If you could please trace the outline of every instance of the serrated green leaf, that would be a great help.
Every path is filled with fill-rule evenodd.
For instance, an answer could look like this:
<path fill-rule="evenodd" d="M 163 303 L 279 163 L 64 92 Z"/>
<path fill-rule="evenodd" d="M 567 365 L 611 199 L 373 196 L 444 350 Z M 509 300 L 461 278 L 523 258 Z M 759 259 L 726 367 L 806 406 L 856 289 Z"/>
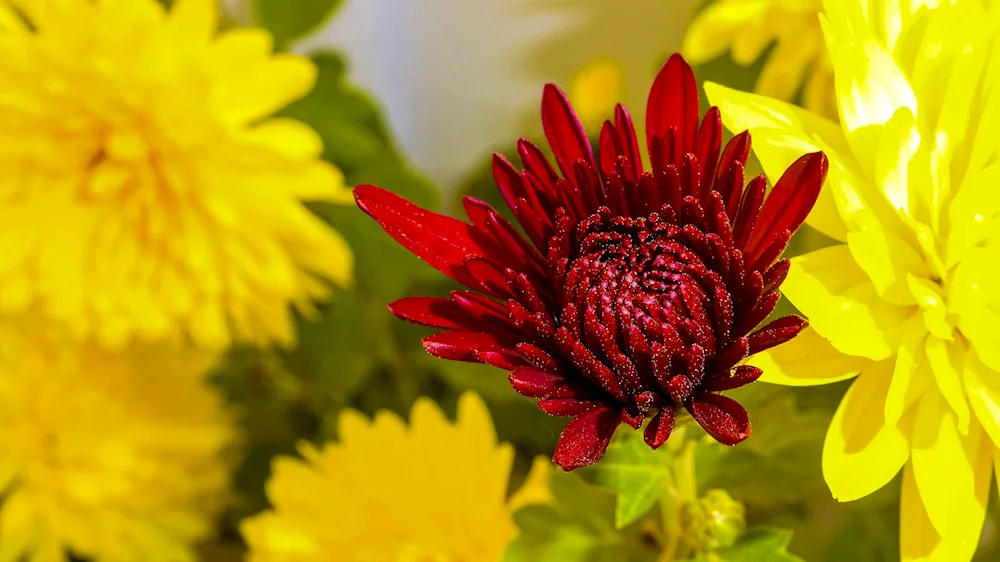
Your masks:
<path fill-rule="evenodd" d="M 629 433 L 611 443 L 605 456 L 588 471 L 592 476 L 595 483 L 615 493 L 617 498 L 615 517 L 616 528 L 622 528 L 638 520 L 644 515 L 662 498 L 667 494 L 667 485 L 671 479 L 669 455 L 664 448 L 654 452 L 637 434 Z"/>
<path fill-rule="evenodd" d="M 787 548 L 792 538 L 792 532 L 787 530 L 767 528 L 759 528 L 748 531 L 732 547 L 702 556 L 696 559 L 695 562 L 804 562 L 801 558 L 788 552 Z"/>
<path fill-rule="evenodd" d="M 553 471 L 550 477 L 550 488 L 554 501 L 545 505 L 529 505 L 515 513 L 514 518 L 520 530 L 520 535 L 506 551 L 504 562 L 647 562 L 655 559 L 657 553 L 645 543 L 639 529 L 616 530 L 613 524 L 614 496 L 598 487 L 587 484 L 575 473 Z"/>
<path fill-rule="evenodd" d="M 342 4 L 342 0 L 253 0 L 252 6 L 255 19 L 258 24 L 271 32 L 278 47 L 284 49 L 293 41 L 301 38 L 323 25 Z"/>

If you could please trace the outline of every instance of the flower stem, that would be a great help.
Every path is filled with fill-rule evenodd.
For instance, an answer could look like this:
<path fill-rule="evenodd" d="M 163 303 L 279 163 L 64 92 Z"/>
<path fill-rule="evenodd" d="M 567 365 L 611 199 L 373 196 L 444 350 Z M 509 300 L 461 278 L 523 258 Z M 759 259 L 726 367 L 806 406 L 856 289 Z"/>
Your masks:
<path fill-rule="evenodd" d="M 683 526 L 682 513 L 685 506 L 698 500 L 697 483 L 695 471 L 695 454 L 696 442 L 685 438 L 682 434 L 674 436 L 683 439 L 679 454 L 675 455 L 671 464 L 672 477 L 668 483 L 667 496 L 660 503 L 666 543 L 656 562 L 674 562 L 687 556 L 681 540 L 684 531 Z"/>

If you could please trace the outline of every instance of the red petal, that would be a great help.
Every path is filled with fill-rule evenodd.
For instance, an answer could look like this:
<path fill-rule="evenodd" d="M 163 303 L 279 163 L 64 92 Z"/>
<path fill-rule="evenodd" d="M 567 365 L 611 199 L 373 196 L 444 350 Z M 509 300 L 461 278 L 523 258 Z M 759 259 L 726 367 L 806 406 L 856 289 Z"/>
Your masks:
<path fill-rule="evenodd" d="M 806 320 L 798 316 L 790 315 L 775 320 L 771 322 L 752 334 L 747 338 L 750 345 L 749 353 L 752 355 L 759 352 L 784 343 L 798 335 L 808 324 Z"/>
<path fill-rule="evenodd" d="M 508 349 L 482 349 L 473 351 L 473 355 L 479 362 L 508 371 L 524 366 L 526 363 L 516 352 Z"/>
<path fill-rule="evenodd" d="M 722 138 L 722 127 L 721 114 L 718 108 L 713 106 L 708 111 L 703 120 L 696 139 L 695 154 L 701 169 L 701 179 L 710 188 L 714 181 L 719 162 Z"/>
<path fill-rule="evenodd" d="M 615 129 L 623 149 L 623 155 L 627 158 L 632 168 L 626 168 L 628 181 L 634 182 L 643 171 L 641 155 L 638 144 L 635 129 L 629 113 L 623 105 L 617 104 L 615 110 Z"/>
<path fill-rule="evenodd" d="M 487 255 L 486 251 L 474 241 L 471 226 L 453 218 L 423 209 L 384 189 L 370 185 L 360 185 L 353 190 L 358 207 L 373 218 L 395 240 L 436 269 L 459 282 L 475 288 L 477 283 L 465 272 L 464 262 L 468 257 Z"/>
<path fill-rule="evenodd" d="M 599 406 L 571 420 L 560 436 L 554 455 L 553 460 L 567 471 L 593 464 L 602 458 L 619 423 L 620 412 L 604 406 Z"/>
<path fill-rule="evenodd" d="M 759 379 L 763 372 L 760 368 L 749 365 L 739 365 L 731 374 L 725 373 L 713 378 L 705 383 L 704 386 L 707 390 L 715 392 L 735 389 L 751 383 Z"/>
<path fill-rule="evenodd" d="M 772 234 L 786 230 L 794 233 L 801 225 L 816 202 L 828 170 L 828 161 L 822 151 L 802 156 L 788 168 L 776 184 L 769 195 L 757 220 L 744 253 L 749 255 L 746 263 L 753 263 L 758 253 L 762 252 Z"/>
<path fill-rule="evenodd" d="M 541 410 L 550 415 L 563 417 L 576 416 L 592 410 L 595 406 L 594 402 L 572 398 L 553 398 L 538 401 L 538 406 Z"/>
<path fill-rule="evenodd" d="M 654 450 L 661 446 L 669 437 L 674 426 L 676 409 L 674 405 L 669 405 L 662 408 L 652 419 L 647 426 L 644 432 L 644 440 Z"/>
<path fill-rule="evenodd" d="M 647 104 L 647 114 L 646 121 L 648 150 L 653 153 L 653 139 L 666 139 L 670 128 L 674 127 L 678 132 L 682 153 L 693 152 L 695 135 L 697 131 L 700 112 L 697 84 L 692 69 L 679 54 L 673 54 L 659 72 L 652 86 Z"/>
<path fill-rule="evenodd" d="M 495 153 L 493 157 L 492 166 L 492 171 L 494 179 L 502 196 L 510 209 L 515 211 L 517 199 L 525 196 L 525 188 L 522 181 L 520 172 L 501 154 Z"/>
<path fill-rule="evenodd" d="M 518 393 L 528 397 L 537 398 L 545 396 L 555 390 L 555 388 L 564 382 L 564 378 L 559 374 L 532 367 L 519 367 L 511 372 L 508 377 L 511 384 Z"/>
<path fill-rule="evenodd" d="M 503 349 L 513 346 L 509 340 L 502 339 L 492 334 L 474 332 L 453 331 L 439 333 L 424 337 L 422 341 L 425 350 L 432 355 L 445 359 L 470 362 L 481 362 L 473 353 L 478 350 Z"/>
<path fill-rule="evenodd" d="M 391 313 L 400 319 L 422 325 L 453 330 L 467 330 L 479 328 L 476 324 L 476 319 L 465 311 L 459 304 L 449 299 L 434 297 L 407 297 L 395 301 L 388 306 Z"/>
<path fill-rule="evenodd" d="M 542 122 L 545 135 L 552 149 L 559 167 L 566 178 L 570 179 L 573 165 L 579 160 L 586 162 L 592 168 L 596 168 L 590 143 L 582 126 L 571 106 L 566 95 L 553 84 L 547 84 L 544 90 L 542 101 Z"/>
<path fill-rule="evenodd" d="M 719 442 L 726 445 L 734 445 L 749 437 L 751 430 L 749 418 L 745 409 L 736 401 L 721 395 L 710 393 L 704 393 L 697 397 L 688 405 L 688 409 L 697 422 L 714 438 Z"/>

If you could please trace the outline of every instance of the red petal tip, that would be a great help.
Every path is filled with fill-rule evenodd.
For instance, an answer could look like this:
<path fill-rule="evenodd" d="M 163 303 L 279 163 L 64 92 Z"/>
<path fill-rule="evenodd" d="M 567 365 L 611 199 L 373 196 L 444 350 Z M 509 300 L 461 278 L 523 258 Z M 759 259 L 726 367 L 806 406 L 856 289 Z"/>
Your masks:
<path fill-rule="evenodd" d="M 554 462 L 567 471 L 590 465 L 601 459 L 604 455 L 620 419 L 620 411 L 600 406 L 572 419 L 561 434 L 553 458 Z"/>

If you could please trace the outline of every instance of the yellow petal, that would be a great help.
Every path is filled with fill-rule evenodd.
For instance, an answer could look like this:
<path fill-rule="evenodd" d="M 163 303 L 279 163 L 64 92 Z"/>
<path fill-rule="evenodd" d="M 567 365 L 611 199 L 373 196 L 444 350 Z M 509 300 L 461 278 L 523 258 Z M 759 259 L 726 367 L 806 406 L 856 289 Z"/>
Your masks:
<path fill-rule="evenodd" d="M 895 360 L 892 378 L 886 400 L 884 413 L 887 424 L 896 424 L 907 410 L 921 398 L 933 382 L 933 376 L 926 358 L 925 347 L 928 336 L 920 316 L 913 316 L 905 322 Z"/>
<path fill-rule="evenodd" d="M 830 341 L 834 348 L 844 353 L 879 361 L 891 356 L 898 341 L 898 334 L 893 333 L 913 311 L 909 308 L 897 306 L 881 299 L 865 272 L 859 268 L 846 245 L 836 245 L 792 258 L 789 274 L 782 286 L 782 291 L 796 307 L 806 315 L 815 331 Z"/>
<path fill-rule="evenodd" d="M 912 443 L 912 461 L 914 478 L 929 519 L 942 539 L 954 545 L 953 549 L 967 551 L 970 555 L 975 549 L 984 519 L 991 479 L 992 445 L 979 423 L 970 424 L 968 435 L 961 435 L 958 430 L 955 416 L 939 392 L 931 391 L 926 394 L 917 407 Z"/>
<path fill-rule="evenodd" d="M 735 37 L 747 27 L 749 21 L 762 18 L 766 14 L 767 4 L 758 0 L 737 2 L 725 1 L 714 2 L 703 9 L 693 20 L 685 33 L 682 51 L 687 59 L 693 64 L 706 62 L 723 54 L 734 42 Z M 764 35 L 759 49 L 742 49 L 740 53 L 734 53 L 734 58 L 743 61 L 749 58 L 749 62 L 755 60 L 769 40 L 769 36 L 755 29 L 755 36 Z"/>
<path fill-rule="evenodd" d="M 535 457 L 526 479 L 517 491 L 508 502 L 509 509 L 513 512 L 527 505 L 544 504 L 552 501 L 553 497 L 549 488 L 549 477 L 553 464 L 548 457 L 539 455 Z"/>
<path fill-rule="evenodd" d="M 903 473 L 902 491 L 900 505 L 900 552 L 902 562 L 952 562 L 963 558 L 950 558 L 949 544 L 945 543 L 932 525 L 920 496 L 913 474 L 912 463 L 906 463 Z"/>
<path fill-rule="evenodd" d="M 829 160 L 830 166 L 825 186 L 807 220 L 810 226 L 839 241 L 846 240 L 846 227 L 838 211 L 834 198 L 842 185 L 863 182 L 856 179 L 849 167 L 850 150 L 842 130 L 836 123 L 792 105 L 765 97 L 730 89 L 707 81 L 703 86 L 710 103 L 719 107 L 726 127 L 733 132 L 750 131 L 753 136 L 754 152 L 772 181 L 780 177 L 793 162 L 806 153 L 824 150 Z"/>
<path fill-rule="evenodd" d="M 170 20 L 182 40 L 200 45 L 207 44 L 217 30 L 217 2 L 210 0 L 175 0 L 170 10 Z"/>
<path fill-rule="evenodd" d="M 946 301 L 942 293 L 942 286 L 924 277 L 917 277 L 911 274 L 907 274 L 907 283 L 912 296 L 923 312 L 923 322 L 927 331 L 941 339 L 949 341 L 953 339 L 954 332 Z"/>
<path fill-rule="evenodd" d="M 982 363 L 975 352 L 971 350 L 967 353 L 964 369 L 964 379 L 965 387 L 971 407 L 978 420 L 992 440 L 995 447 L 1000 447 L 1000 377 L 997 372 L 991 369 Z"/>
<path fill-rule="evenodd" d="M 910 188 L 909 175 L 910 161 L 917 152 L 921 142 L 921 135 L 917 129 L 914 116 L 909 108 L 903 107 L 898 109 L 880 132 L 875 160 L 874 177 L 879 187 L 893 207 L 905 214 L 910 214 Z"/>
<path fill-rule="evenodd" d="M 0 510 L 0 562 L 15 562 L 21 559 L 22 554 L 33 549 L 39 539 L 40 530 L 38 516 L 33 499 L 29 493 L 21 489 L 6 497 Z"/>
<path fill-rule="evenodd" d="M 867 273 L 880 297 L 894 304 L 902 306 L 911 305 L 916 303 L 907 281 L 907 274 L 926 276 L 930 273 L 920 253 L 907 242 L 884 230 L 866 230 L 848 233 L 847 241 L 850 252 L 859 266 Z"/>
<path fill-rule="evenodd" d="M 997 328 L 1000 324 L 1000 314 L 996 305 L 1000 299 L 1000 248 L 974 248 L 958 266 L 950 283 L 951 311 L 958 316 L 958 325 L 963 335 L 971 341 L 981 360 L 994 371 L 1000 371 L 1000 332 Z"/>
<path fill-rule="evenodd" d="M 893 478 L 909 457 L 909 444 L 897 425 L 886 426 L 883 411 L 893 366 L 892 361 L 885 361 L 874 365 L 854 381 L 835 413 L 824 442 L 822 463 L 823 475 L 834 497 L 841 501 L 851 501 L 866 496 L 885 485 Z"/>
<path fill-rule="evenodd" d="M 949 342 L 933 336 L 927 339 L 926 350 L 928 360 L 939 390 L 957 418 L 957 426 L 960 433 L 968 435 L 970 424 L 970 412 L 962 379 L 966 354 L 966 350 L 961 342 Z"/>
<path fill-rule="evenodd" d="M 867 22 L 858 3 L 835 0 L 824 0 L 825 13 L 820 16 L 827 43 L 828 51 L 835 74 L 835 84 L 842 122 L 856 157 L 864 169 L 872 169 L 878 148 L 869 125 L 881 125 L 889 121 L 898 108 L 907 107 L 916 115 L 917 100 L 908 81 L 890 51 L 880 42 Z"/>
<path fill-rule="evenodd" d="M 791 341 L 750 357 L 749 363 L 763 370 L 761 381 L 789 386 L 807 386 L 827 384 L 851 378 L 873 363 L 869 360 L 844 354 L 836 350 L 828 341 L 818 334 L 811 327 L 807 327 Z"/>

